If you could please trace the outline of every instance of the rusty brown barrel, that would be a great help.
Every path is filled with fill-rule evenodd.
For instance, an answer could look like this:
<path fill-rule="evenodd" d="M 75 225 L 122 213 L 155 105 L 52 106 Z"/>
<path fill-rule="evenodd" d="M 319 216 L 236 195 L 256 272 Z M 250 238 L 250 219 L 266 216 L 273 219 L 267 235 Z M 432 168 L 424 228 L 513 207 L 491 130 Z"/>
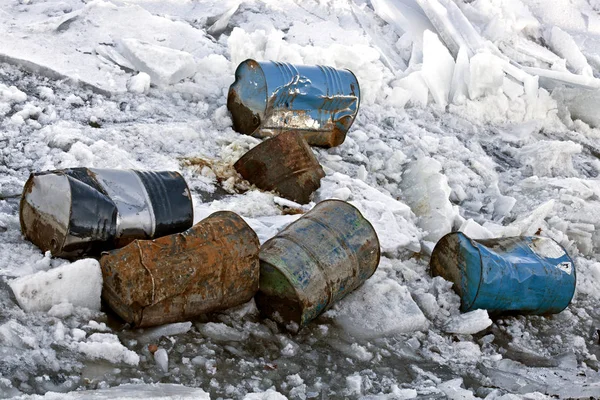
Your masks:
<path fill-rule="evenodd" d="M 263 315 L 275 318 L 281 317 L 284 322 L 292 321 L 304 325 L 358 287 L 376 271 L 380 257 L 380 247 L 377 235 L 373 227 L 354 206 L 339 200 L 326 200 L 318 204 L 309 212 L 286 228 L 277 235 L 263 244 L 260 251 L 260 288 L 255 298 L 257 306 Z"/>
<path fill-rule="evenodd" d="M 122 246 L 136 239 L 154 238 L 186 230 L 193 225 L 193 211 L 191 195 L 186 182 L 178 172 L 168 171 L 146 171 L 82 168 L 73 168 L 60 170 L 32 173 L 25 185 L 20 206 L 20 223 L 23 234 L 43 251 L 51 251 L 53 256 L 73 259 L 98 254 L 102 251 Z"/>
<path fill-rule="evenodd" d="M 302 134 L 296 131 L 288 131 L 265 141 L 244 154 L 234 165 L 235 169 L 247 180 L 261 189 L 269 191 L 274 190 L 284 197 L 302 204 L 310 202 L 310 195 L 320 187 L 320 181 L 325 175 L 313 152 L 306 142 Z"/>
<path fill-rule="evenodd" d="M 267 61 L 257 61 L 249 59 L 241 63 L 237 68 L 235 74 L 235 82 L 231 85 L 228 95 L 227 105 L 232 117 L 234 129 L 239 132 L 257 137 L 270 137 L 290 129 L 301 131 L 310 145 L 329 147 L 339 146 L 345 140 L 346 134 L 357 114 L 360 100 L 360 88 L 356 77 L 351 71 L 327 66 L 309 66 Z"/>
<path fill-rule="evenodd" d="M 259 241 L 257 235 L 240 216 L 227 210 L 212 214 L 186 231 L 153 240 L 136 240 L 123 248 L 104 253 L 100 260 L 104 282 L 102 296 L 116 313 L 133 326 L 140 327 L 157 325 L 186 320 L 205 313 L 216 311 L 242 304 L 250 300 L 258 290 L 259 268 Z"/>

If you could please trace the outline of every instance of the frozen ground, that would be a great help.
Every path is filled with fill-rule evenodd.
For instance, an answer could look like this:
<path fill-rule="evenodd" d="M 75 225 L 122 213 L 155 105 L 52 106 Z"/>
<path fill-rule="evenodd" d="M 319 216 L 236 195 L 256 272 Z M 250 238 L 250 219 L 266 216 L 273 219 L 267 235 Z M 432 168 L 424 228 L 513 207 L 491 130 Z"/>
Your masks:
<path fill-rule="evenodd" d="M 260 1 L 78 1 L 0 0 L 0 267 L 0 395 L 6 397 L 95 398 L 230 398 L 241 399 L 372 398 L 528 399 L 600 397 L 600 308 L 600 132 L 597 111 L 600 106 L 600 3 L 595 0 L 482 0 Z M 140 331 L 127 330 L 107 309 L 99 308 L 97 264 L 86 260 L 76 265 L 44 255 L 20 235 L 18 216 L 19 193 L 30 172 L 75 166 L 181 170 L 193 190 L 196 221 L 221 208 L 242 214 L 264 241 L 294 219 L 273 195 L 255 190 L 237 193 L 244 185 L 231 172 L 231 164 L 259 140 L 235 133 L 224 102 L 236 65 L 248 57 L 350 68 L 358 77 L 363 95 L 359 114 L 343 145 L 333 149 L 314 149 L 327 174 L 314 200 L 336 197 L 354 203 L 376 227 L 384 254 L 377 273 L 362 287 L 297 334 L 259 318 L 253 303 L 191 322 Z M 428 276 L 428 258 L 435 241 L 445 233 L 459 229 L 480 238 L 540 233 L 560 241 L 577 261 L 577 292 L 571 305 L 559 315 L 492 318 L 480 311 L 460 316 L 459 300 L 446 281 Z M 76 290 L 83 274 L 87 285 Z"/>

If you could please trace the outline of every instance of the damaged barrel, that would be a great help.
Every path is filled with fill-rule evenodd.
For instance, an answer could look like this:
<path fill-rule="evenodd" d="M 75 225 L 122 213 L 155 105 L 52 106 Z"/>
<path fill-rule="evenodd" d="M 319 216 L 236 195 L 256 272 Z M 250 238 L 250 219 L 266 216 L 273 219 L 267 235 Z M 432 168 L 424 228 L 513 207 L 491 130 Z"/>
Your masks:
<path fill-rule="evenodd" d="M 98 255 L 101 251 L 125 245 L 134 239 L 154 238 L 185 230 L 193 225 L 193 212 L 191 194 L 183 177 L 177 172 L 165 171 L 161 172 L 86 168 L 73 168 L 31 174 L 25 185 L 20 206 L 20 223 L 23 234 L 43 251 L 51 251 L 53 256 L 72 259 L 90 255 Z"/>
<path fill-rule="evenodd" d="M 432 274 L 454 283 L 453 287 L 461 299 L 461 311 L 466 312 L 477 309 L 485 309 L 492 313 L 516 312 L 526 314 L 547 314 L 558 313 L 568 306 L 574 294 L 576 282 L 575 265 L 563 247 L 548 237 L 516 237 L 481 240 L 473 240 L 460 232 L 446 234 L 436 245 L 432 254 L 430 264 Z"/>
<path fill-rule="evenodd" d="M 313 152 L 306 142 L 302 134 L 296 131 L 288 131 L 265 141 L 255 147 L 242 156 L 234 165 L 235 169 L 245 179 L 259 188 L 268 191 L 276 191 L 283 197 L 304 204 L 309 203 L 311 194 L 320 187 L 320 181 L 325 175 Z"/>
<path fill-rule="evenodd" d="M 326 66 L 303 66 L 280 62 L 264 61 L 259 62 L 249 59 L 240 64 L 235 73 L 235 81 L 229 89 L 227 105 L 232 117 L 234 129 L 241 133 L 263 138 L 274 136 L 285 130 L 294 129 L 302 131 L 308 143 L 315 146 L 332 147 L 342 144 L 348 130 L 352 124 L 358 111 L 360 98 L 359 84 L 354 74 L 348 70 L 341 70 Z"/>
<path fill-rule="evenodd" d="M 259 291 L 255 297 L 256 303 L 262 314 L 282 322 L 294 322 L 300 325 L 306 324 L 359 286 L 375 272 L 380 258 L 380 247 L 377 235 L 373 227 L 354 206 L 339 200 L 326 200 L 318 204 L 301 218 L 291 224 L 277 235 L 263 244 L 260 251 L 260 278 Z"/>
<path fill-rule="evenodd" d="M 248 302 L 258 290 L 259 274 L 259 241 L 256 234 L 241 217 L 231 211 L 215 212 L 185 232 L 150 240 L 136 240 L 123 248 L 104 253 L 100 260 L 104 283 L 102 295 L 112 309 L 129 324 L 136 327 L 150 326 L 186 320 L 205 313 L 221 310 Z"/>

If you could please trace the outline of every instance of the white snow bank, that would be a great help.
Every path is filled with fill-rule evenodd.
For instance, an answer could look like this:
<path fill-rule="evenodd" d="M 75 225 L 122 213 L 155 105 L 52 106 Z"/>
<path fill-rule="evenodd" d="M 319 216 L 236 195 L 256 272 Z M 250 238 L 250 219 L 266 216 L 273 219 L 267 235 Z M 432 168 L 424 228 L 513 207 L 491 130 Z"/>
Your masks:
<path fill-rule="evenodd" d="M 91 398 L 99 400 L 117 399 L 122 400 L 147 399 L 160 400 L 184 399 L 197 400 L 210 400 L 210 395 L 200 388 L 187 387 L 183 385 L 159 383 L 144 384 L 139 383 L 137 384 L 125 384 L 106 389 L 103 389 L 64 393 L 49 392 L 44 395 L 35 395 L 27 396 L 28 399 L 65 400 L 87 399 Z"/>
<path fill-rule="evenodd" d="M 333 317 L 335 323 L 339 325 L 348 333 L 358 338 L 374 338 L 388 336 L 398 333 L 407 333 L 427 329 L 428 321 L 412 298 L 406 286 L 400 285 L 396 280 L 385 277 L 385 273 L 379 271 L 355 291 L 334 306 L 326 315 Z"/>
<path fill-rule="evenodd" d="M 94 333 L 89 336 L 85 342 L 75 342 L 70 345 L 76 350 L 84 354 L 91 359 L 103 359 L 113 363 L 125 363 L 131 365 L 138 365 L 140 358 L 136 353 L 128 349 L 120 343 L 119 339 L 116 335 L 107 333 Z"/>
<path fill-rule="evenodd" d="M 63 303 L 69 303 L 75 306 L 88 308 L 92 310 L 100 310 L 100 298 L 102 287 L 102 277 L 99 262 L 93 259 L 84 259 L 46 271 L 42 271 L 13 280 L 9 284 L 21 308 L 28 312 L 37 311 L 48 311 L 54 306 Z"/>
<path fill-rule="evenodd" d="M 478 309 L 467 313 L 457 315 L 451 318 L 445 325 L 444 330 L 449 333 L 463 334 L 464 335 L 477 333 L 489 327 L 492 323 L 492 321 L 489 317 L 487 310 Z"/>
<path fill-rule="evenodd" d="M 196 73 L 196 64 L 193 57 L 190 53 L 167 47 L 157 45 L 131 38 L 126 38 L 119 41 L 119 50 L 124 57 L 138 70 L 147 73 L 150 77 L 152 81 L 158 84 L 173 84 L 178 82 L 183 79 L 191 77 Z"/>
<path fill-rule="evenodd" d="M 426 156 L 408 164 L 404 172 L 401 185 L 403 197 L 410 206 L 413 212 L 419 217 L 418 226 L 428 233 L 424 239 L 435 243 L 443 236 L 451 231 L 454 220 L 457 214 L 449 200 L 451 190 L 446 176 L 441 173 L 442 165 L 436 160 Z"/>

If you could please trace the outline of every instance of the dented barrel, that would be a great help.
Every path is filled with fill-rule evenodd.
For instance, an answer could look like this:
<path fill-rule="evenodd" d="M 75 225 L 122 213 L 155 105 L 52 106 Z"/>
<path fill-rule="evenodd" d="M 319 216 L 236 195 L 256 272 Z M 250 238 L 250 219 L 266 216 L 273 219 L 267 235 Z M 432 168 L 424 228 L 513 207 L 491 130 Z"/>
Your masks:
<path fill-rule="evenodd" d="M 185 232 L 162 237 L 154 240 L 136 240 L 123 248 L 104 253 L 100 260 L 103 277 L 103 298 L 118 315 L 133 326 L 144 327 L 186 320 L 205 313 L 221 310 L 248 302 L 258 290 L 259 268 L 259 241 L 257 235 L 237 214 L 227 211 L 214 213 Z"/>
<path fill-rule="evenodd" d="M 134 239 L 154 238 L 185 230 L 193 225 L 193 211 L 190 191 L 183 177 L 177 172 L 165 171 L 161 172 L 86 168 L 73 168 L 31 174 L 25 185 L 20 206 L 20 220 L 22 233 L 43 251 L 50 251 L 54 256 L 72 259 L 90 255 L 98 255 L 101 251 L 125 245 Z"/>
<path fill-rule="evenodd" d="M 473 240 L 460 232 L 446 234 L 436 245 L 432 254 L 430 264 L 432 274 L 454 283 L 453 288 L 461 298 L 461 311 L 465 312 L 477 309 L 485 309 L 492 313 L 516 312 L 526 314 L 547 314 L 558 313 L 568 306 L 574 294 L 576 282 L 575 265 L 563 247 L 548 237 L 517 237 L 480 240 Z"/>
<path fill-rule="evenodd" d="M 339 200 L 328 200 L 318 203 L 314 208 L 274 237 L 263 244 L 260 251 L 260 278 L 259 291 L 255 297 L 256 303 L 262 314 L 284 322 L 293 321 L 303 326 L 359 286 L 375 272 L 380 258 L 380 247 L 377 235 L 373 227 L 354 206 Z"/>
<path fill-rule="evenodd" d="M 277 192 L 283 197 L 304 204 L 309 203 L 311 194 L 320 187 L 320 181 L 325 175 L 313 152 L 306 142 L 302 134 L 296 131 L 288 131 L 265 141 L 244 154 L 234 165 L 235 169 L 249 182 L 264 190 Z"/>
<path fill-rule="evenodd" d="M 360 97 L 359 84 L 354 74 L 348 70 L 341 70 L 326 66 L 303 66 L 280 62 L 264 61 L 259 62 L 249 59 L 240 64 L 235 73 L 235 81 L 229 89 L 227 104 L 232 116 L 234 129 L 241 133 L 263 138 L 273 136 L 291 128 L 301 131 L 310 145 L 332 147 L 340 145 L 343 141 L 358 112 Z"/>

